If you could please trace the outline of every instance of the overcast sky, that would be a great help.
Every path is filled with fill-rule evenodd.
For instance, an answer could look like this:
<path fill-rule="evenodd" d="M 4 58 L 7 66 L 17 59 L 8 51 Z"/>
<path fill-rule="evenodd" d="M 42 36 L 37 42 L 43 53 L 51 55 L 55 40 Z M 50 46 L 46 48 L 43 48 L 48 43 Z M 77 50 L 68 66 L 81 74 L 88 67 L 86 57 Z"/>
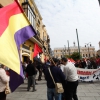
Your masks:
<path fill-rule="evenodd" d="M 50 37 L 50 44 L 52 49 L 60 47 L 64 47 L 64 45 L 68 46 L 67 41 L 68 39 L 69 41 L 69 45 L 72 46 L 73 46 L 73 42 L 75 41 L 77 47 L 77 42 L 76 29 L 77 27 L 79 37 L 80 45 L 80 46 L 84 46 L 86 42 L 87 43 L 91 42 L 92 46 L 96 46 L 95 47 L 97 51 L 99 48 L 99 44 L 98 44 L 100 40 L 100 9 L 99 5 L 98 0 L 35 0 L 35 2 L 43 19 L 43 23 L 45 24 L 47 31 Z"/>

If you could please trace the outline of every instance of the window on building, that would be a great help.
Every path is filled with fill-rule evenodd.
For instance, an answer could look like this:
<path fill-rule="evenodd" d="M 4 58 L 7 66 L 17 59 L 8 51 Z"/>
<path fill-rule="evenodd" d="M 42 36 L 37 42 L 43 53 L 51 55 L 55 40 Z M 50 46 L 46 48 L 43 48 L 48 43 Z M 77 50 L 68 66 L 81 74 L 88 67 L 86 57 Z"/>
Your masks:
<path fill-rule="evenodd" d="M 56 51 L 57 53 L 57 50 Z"/>
<path fill-rule="evenodd" d="M 38 24 L 40 24 L 40 21 L 38 19 Z"/>
<path fill-rule="evenodd" d="M 37 29 L 37 33 L 40 38 L 40 33 Z"/>
<path fill-rule="evenodd" d="M 86 56 L 87 58 L 87 53 Z"/>
<path fill-rule="evenodd" d="M 28 18 L 30 22 L 34 28 L 35 29 L 36 29 L 35 18 L 36 17 L 31 8 L 30 7 L 29 5 L 28 8 Z"/>
<path fill-rule="evenodd" d="M 83 53 L 83 58 L 85 56 Z"/>
<path fill-rule="evenodd" d="M 44 31 L 43 33 L 43 42 L 44 40 Z"/>
<path fill-rule="evenodd" d="M 28 2 L 28 0 L 24 0 L 24 2 Z"/>
<path fill-rule="evenodd" d="M 22 6 L 28 18 L 28 19 L 35 30 L 36 28 L 36 22 L 35 24 L 36 21 L 35 20 L 36 16 L 33 9 L 32 8 L 28 2 L 28 0 L 24 0 L 24 3 L 22 3 Z"/>
<path fill-rule="evenodd" d="M 47 39 L 45 35 L 43 40 L 46 41 Z"/>
<path fill-rule="evenodd" d="M 23 44 L 22 47 L 25 49 L 30 50 L 30 47 L 27 46 Z"/>
<path fill-rule="evenodd" d="M 62 59 L 62 54 L 61 57 Z"/>

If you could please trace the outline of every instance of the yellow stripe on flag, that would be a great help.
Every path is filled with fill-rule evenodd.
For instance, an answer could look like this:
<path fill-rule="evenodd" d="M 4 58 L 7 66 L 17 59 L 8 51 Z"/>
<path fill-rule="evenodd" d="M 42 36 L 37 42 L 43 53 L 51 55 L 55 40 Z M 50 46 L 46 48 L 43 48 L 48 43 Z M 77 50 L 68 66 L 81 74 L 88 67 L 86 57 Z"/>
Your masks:
<path fill-rule="evenodd" d="M 20 62 L 19 55 L 16 44 L 14 37 L 15 33 L 19 30 L 25 27 L 30 25 L 30 23 L 26 20 L 25 19 L 25 18 L 22 13 L 20 14 L 15 15 L 10 18 L 8 27 L 7 28 L 1 36 L 0 39 L 0 62 L 5 65 L 9 67 L 9 68 L 13 70 L 17 73 L 20 74 Z M 19 23 L 22 22 L 24 23 Z"/>

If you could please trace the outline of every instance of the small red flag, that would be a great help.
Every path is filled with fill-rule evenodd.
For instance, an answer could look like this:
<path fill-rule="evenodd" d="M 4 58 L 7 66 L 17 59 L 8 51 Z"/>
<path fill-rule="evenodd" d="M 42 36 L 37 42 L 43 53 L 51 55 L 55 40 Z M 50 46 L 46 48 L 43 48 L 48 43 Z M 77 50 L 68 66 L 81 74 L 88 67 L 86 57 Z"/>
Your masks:
<path fill-rule="evenodd" d="M 68 61 L 69 62 L 73 63 L 74 65 L 75 63 L 75 61 L 71 58 L 69 58 Z"/>
<path fill-rule="evenodd" d="M 34 48 L 33 59 L 35 57 L 40 53 L 42 53 L 42 49 L 36 44 L 35 44 Z"/>

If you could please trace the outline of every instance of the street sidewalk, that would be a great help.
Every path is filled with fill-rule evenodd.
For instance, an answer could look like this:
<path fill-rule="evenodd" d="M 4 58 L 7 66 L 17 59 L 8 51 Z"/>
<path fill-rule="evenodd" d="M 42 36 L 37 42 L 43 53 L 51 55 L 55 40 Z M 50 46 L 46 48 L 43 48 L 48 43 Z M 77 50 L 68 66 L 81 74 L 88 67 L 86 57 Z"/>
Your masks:
<path fill-rule="evenodd" d="M 25 80 L 25 83 L 20 86 L 16 91 L 12 93 L 7 96 L 7 100 L 47 100 L 47 95 L 46 90 L 47 92 L 46 88 L 47 89 L 46 85 L 46 81 L 44 79 L 40 81 L 37 81 L 38 85 L 36 85 L 36 87 L 37 91 L 34 92 L 30 92 L 33 90 L 31 89 L 28 93 L 27 88 L 27 80 Z M 100 100 L 100 82 L 91 83 L 87 83 L 85 82 L 83 83 L 79 83 L 78 90 L 78 96 L 79 100 Z"/>

